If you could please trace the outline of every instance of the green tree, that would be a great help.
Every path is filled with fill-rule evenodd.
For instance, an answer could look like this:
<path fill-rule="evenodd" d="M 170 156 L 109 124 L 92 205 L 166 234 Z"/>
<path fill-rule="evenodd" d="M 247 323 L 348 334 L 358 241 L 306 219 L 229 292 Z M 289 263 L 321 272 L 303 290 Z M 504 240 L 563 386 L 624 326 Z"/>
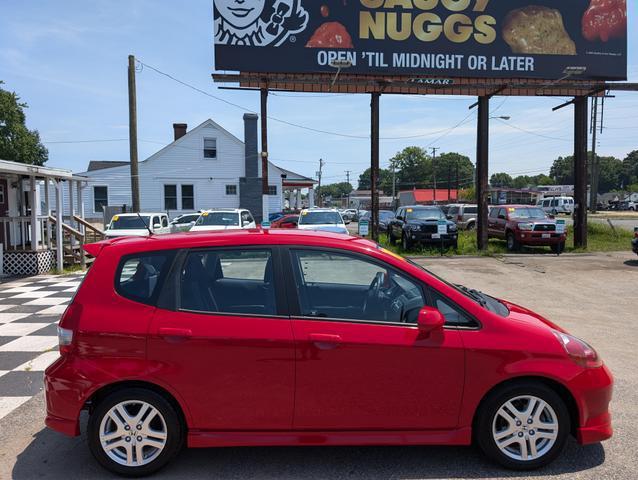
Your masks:
<path fill-rule="evenodd" d="M 638 150 L 634 150 L 628 154 L 625 158 L 622 163 L 622 181 L 624 186 L 638 183 Z"/>
<path fill-rule="evenodd" d="M 622 183 L 624 179 L 625 164 L 620 160 L 611 156 L 597 156 L 599 167 L 599 178 L 598 193 L 602 193 L 621 188 Z M 550 176 L 556 179 L 556 184 L 569 185 L 574 184 L 573 161 L 573 155 L 556 159 L 550 170 Z M 590 165 L 593 158 L 592 152 L 588 152 L 588 161 Z M 591 175 L 589 171 L 588 176 L 588 184 L 591 180 Z"/>
<path fill-rule="evenodd" d="M 405 189 L 411 187 L 418 187 L 422 184 L 432 180 L 431 162 L 426 152 L 423 148 L 415 146 L 411 146 L 405 148 L 393 156 L 390 160 L 390 165 L 395 169 L 397 184 L 401 187 L 398 189 Z"/>
<path fill-rule="evenodd" d="M 380 189 L 386 194 L 391 194 L 392 190 L 392 174 L 391 170 L 379 168 L 379 178 L 378 185 Z M 371 169 L 367 168 L 359 177 L 358 184 L 358 189 L 363 190 L 370 190 L 371 186 Z"/>
<path fill-rule="evenodd" d="M 458 166 L 458 184 L 460 188 L 474 185 L 474 167 L 468 156 L 453 152 L 448 152 L 437 156 L 435 160 L 435 164 L 437 183 L 437 188 L 448 188 L 448 182 L 451 189 L 455 188 L 457 181 L 456 175 Z M 430 178 L 426 183 L 432 183 Z"/>
<path fill-rule="evenodd" d="M 493 174 L 490 178 L 490 185 L 493 187 L 505 187 L 509 188 L 513 186 L 513 180 L 511 176 L 506 173 L 502 172 Z"/>
<path fill-rule="evenodd" d="M 323 198 L 330 196 L 334 199 L 338 199 L 347 196 L 353 189 L 352 184 L 346 182 L 336 183 L 321 186 L 321 191 L 320 193 Z"/>
<path fill-rule="evenodd" d="M 0 159 L 42 166 L 48 159 L 48 151 L 42 144 L 37 130 L 29 130 L 26 126 L 24 109 L 27 108 L 27 103 L 21 103 L 17 94 L 0 88 Z M 0 80 L 0 85 L 4 84 Z"/>

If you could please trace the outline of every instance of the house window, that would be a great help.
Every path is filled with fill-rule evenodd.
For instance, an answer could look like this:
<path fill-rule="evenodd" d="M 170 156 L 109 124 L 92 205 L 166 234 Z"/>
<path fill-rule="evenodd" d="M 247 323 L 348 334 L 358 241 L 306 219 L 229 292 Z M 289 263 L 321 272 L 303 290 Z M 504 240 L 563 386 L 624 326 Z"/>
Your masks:
<path fill-rule="evenodd" d="M 194 189 L 193 185 L 181 185 L 182 206 L 182 210 L 194 210 Z"/>
<path fill-rule="evenodd" d="M 268 188 L 268 195 L 275 196 L 273 195 L 277 195 L 277 186 L 275 185 L 269 185 Z"/>
<path fill-rule="evenodd" d="M 5 203 L 5 195 L 4 184 L 0 184 L 0 203 L 3 204 Z"/>
<path fill-rule="evenodd" d="M 103 213 L 103 207 L 108 206 L 108 186 L 93 186 L 94 206 L 94 213 Z"/>
<path fill-rule="evenodd" d="M 217 155 L 216 139 L 214 138 L 204 138 L 204 158 L 215 159 L 216 159 Z"/>
<path fill-rule="evenodd" d="M 164 209 L 168 211 L 169 210 L 177 210 L 177 185 L 164 185 Z"/>
<path fill-rule="evenodd" d="M 237 186 L 235 185 L 226 185 L 226 195 L 237 195 Z"/>

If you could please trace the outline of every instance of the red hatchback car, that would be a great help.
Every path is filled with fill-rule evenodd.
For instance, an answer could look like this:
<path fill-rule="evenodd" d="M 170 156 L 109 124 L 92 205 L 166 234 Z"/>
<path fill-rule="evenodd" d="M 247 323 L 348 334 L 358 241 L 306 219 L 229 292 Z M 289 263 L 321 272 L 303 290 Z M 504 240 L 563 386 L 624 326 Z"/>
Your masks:
<path fill-rule="evenodd" d="M 608 407 L 612 393 L 612 376 L 592 347 L 532 311 L 465 287 L 448 283 L 419 266 L 364 239 L 334 234 L 291 230 L 237 231 L 112 239 L 84 247 L 97 258 L 59 324 L 60 358 L 45 371 L 47 426 L 68 435 L 78 435 L 80 410 L 90 411 L 87 434 L 90 451 L 103 466 L 122 475 L 144 475 L 159 469 L 178 453 L 184 442 L 190 447 L 312 445 L 479 445 L 489 457 L 509 468 L 528 469 L 543 466 L 557 457 L 571 433 L 582 444 L 601 441 L 613 435 Z"/>

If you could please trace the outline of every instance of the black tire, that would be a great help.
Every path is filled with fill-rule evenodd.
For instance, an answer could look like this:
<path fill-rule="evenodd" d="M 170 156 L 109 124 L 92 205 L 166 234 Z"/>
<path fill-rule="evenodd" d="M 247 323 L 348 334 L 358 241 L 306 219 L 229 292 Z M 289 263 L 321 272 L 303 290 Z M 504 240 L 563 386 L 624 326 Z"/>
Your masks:
<path fill-rule="evenodd" d="M 407 251 L 406 252 L 411 249 L 412 245 L 411 241 L 410 240 L 407 235 L 408 234 L 403 233 L 402 238 L 402 247 L 403 251 Z"/>
<path fill-rule="evenodd" d="M 507 250 L 510 251 L 518 251 L 520 247 L 519 243 L 516 240 L 514 233 L 510 231 L 511 232 L 507 232 L 506 237 Z"/>
<path fill-rule="evenodd" d="M 471 231 L 475 230 L 476 226 L 475 222 L 471 222 L 467 224 L 466 230 Z"/>
<path fill-rule="evenodd" d="M 451 246 L 454 250 L 458 250 L 458 241 L 456 241 L 452 243 Z"/>
<path fill-rule="evenodd" d="M 387 235 L 388 239 L 388 243 L 391 245 L 395 245 L 396 244 L 396 240 L 392 234 L 392 232 L 390 228 L 389 227 Z"/>
<path fill-rule="evenodd" d="M 474 425 L 474 438 L 483 452 L 491 459 L 507 468 L 515 470 L 530 470 L 540 468 L 547 465 L 556 459 L 563 449 L 570 432 L 570 416 L 564 401 L 554 390 L 539 382 L 526 381 L 503 386 L 490 393 L 481 404 Z M 546 402 L 555 414 L 558 426 L 558 431 L 553 445 L 540 456 L 532 460 L 521 460 L 512 458 L 503 452 L 497 445 L 493 435 L 493 426 L 501 419 L 496 416 L 499 409 L 507 402 L 522 396 L 533 396 Z M 543 439 L 532 437 L 536 432 L 526 429 L 522 440 L 529 446 L 528 440 L 533 442 L 543 450 Z M 521 425 L 521 430 L 525 427 Z"/>
<path fill-rule="evenodd" d="M 551 249 L 553 253 L 558 254 L 562 253 L 564 251 L 565 247 L 565 242 L 559 242 L 561 243 L 551 245 Z"/>
<path fill-rule="evenodd" d="M 139 477 L 149 475 L 159 470 L 175 457 L 182 447 L 184 442 L 185 432 L 177 412 L 167 399 L 155 392 L 142 388 L 129 388 L 114 392 L 100 401 L 93 411 L 89 419 L 87 431 L 88 442 L 91 453 L 104 468 L 116 474 L 131 477 Z M 166 428 L 167 437 L 165 445 L 157 457 L 145 465 L 137 466 L 127 466 L 119 463 L 108 456 L 102 446 L 100 440 L 100 428 L 102 420 L 109 411 L 116 405 L 126 401 L 140 401 L 145 402 L 155 408 L 163 418 Z"/>

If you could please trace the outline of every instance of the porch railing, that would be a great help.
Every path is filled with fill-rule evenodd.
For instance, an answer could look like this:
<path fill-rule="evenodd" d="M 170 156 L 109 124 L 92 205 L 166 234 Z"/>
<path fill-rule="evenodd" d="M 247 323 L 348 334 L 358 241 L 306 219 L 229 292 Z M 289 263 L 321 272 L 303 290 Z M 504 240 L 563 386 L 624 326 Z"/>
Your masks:
<path fill-rule="evenodd" d="M 52 225 L 48 216 L 36 216 L 36 224 L 37 232 L 35 240 L 32 237 L 31 223 L 32 217 L 0 217 L 0 242 L 3 243 L 5 251 L 25 250 L 34 250 L 51 249 L 52 245 Z"/>

